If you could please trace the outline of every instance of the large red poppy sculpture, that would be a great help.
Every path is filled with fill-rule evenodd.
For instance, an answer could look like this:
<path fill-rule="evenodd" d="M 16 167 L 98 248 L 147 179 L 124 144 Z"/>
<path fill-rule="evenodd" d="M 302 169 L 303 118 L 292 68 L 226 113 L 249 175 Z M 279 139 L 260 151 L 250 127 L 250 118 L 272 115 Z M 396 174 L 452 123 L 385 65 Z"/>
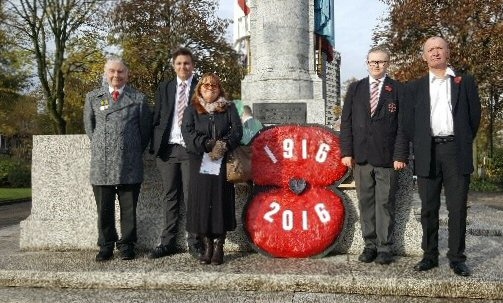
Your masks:
<path fill-rule="evenodd" d="M 245 231 L 254 249 L 268 256 L 290 258 L 319 257 L 328 253 L 343 229 L 345 215 L 343 202 L 340 196 L 328 187 L 341 181 L 347 172 L 347 168 L 341 164 L 341 154 L 338 136 L 331 130 L 325 127 L 316 125 L 281 125 L 262 130 L 252 141 L 252 172 L 254 185 L 258 188 L 245 207 L 243 215 Z"/>

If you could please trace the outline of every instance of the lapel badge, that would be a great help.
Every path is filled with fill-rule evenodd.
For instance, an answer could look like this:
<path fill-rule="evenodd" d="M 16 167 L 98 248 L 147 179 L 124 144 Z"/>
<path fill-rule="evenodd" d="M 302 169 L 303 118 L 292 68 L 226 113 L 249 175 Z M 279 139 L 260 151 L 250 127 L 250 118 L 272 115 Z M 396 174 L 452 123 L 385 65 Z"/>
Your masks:
<path fill-rule="evenodd" d="M 392 86 L 390 85 L 385 85 L 384 89 L 386 90 L 384 91 L 391 92 L 392 90 Z"/>
<path fill-rule="evenodd" d="M 101 111 L 105 110 L 109 108 L 109 101 L 106 99 L 104 99 L 100 101 L 100 106 L 101 104 L 100 109 Z"/>
<path fill-rule="evenodd" d="M 454 78 L 454 82 L 458 85 L 461 83 L 462 77 L 461 76 L 457 76 Z"/>
<path fill-rule="evenodd" d="M 391 113 L 395 112 L 397 109 L 397 107 L 395 103 L 389 103 L 388 106 L 388 111 Z"/>

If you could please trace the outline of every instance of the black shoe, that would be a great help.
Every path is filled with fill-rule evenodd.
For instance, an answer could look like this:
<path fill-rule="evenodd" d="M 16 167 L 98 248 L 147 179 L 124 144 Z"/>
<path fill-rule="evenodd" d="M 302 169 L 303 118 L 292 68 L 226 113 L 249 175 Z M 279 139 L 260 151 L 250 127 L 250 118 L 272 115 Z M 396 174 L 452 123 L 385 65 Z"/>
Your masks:
<path fill-rule="evenodd" d="M 391 253 L 387 252 L 379 252 L 377 255 L 376 259 L 375 257 L 375 263 L 385 265 L 389 264 L 393 262 L 393 257 Z"/>
<path fill-rule="evenodd" d="M 113 250 L 107 249 L 100 249 L 99 253 L 96 255 L 95 260 L 98 262 L 102 262 L 107 261 L 111 259 L 112 259 L 113 255 Z"/>
<path fill-rule="evenodd" d="M 149 259 L 154 259 L 159 258 L 177 253 L 178 252 L 174 246 L 160 245 L 156 247 L 155 247 L 153 251 L 149 254 Z"/>
<path fill-rule="evenodd" d="M 456 275 L 462 276 L 466 277 L 471 275 L 469 268 L 466 266 L 465 262 L 451 261 L 450 263 L 450 267 Z"/>
<path fill-rule="evenodd" d="M 377 251 L 373 249 L 368 248 L 364 248 L 363 252 L 362 253 L 358 258 L 358 259 L 360 262 L 369 263 L 375 260 L 377 255 Z"/>
<path fill-rule="evenodd" d="M 188 247 L 188 251 L 191 256 L 196 259 L 200 259 L 200 258 L 202 255 L 203 254 L 199 245 L 195 244 L 189 244 Z"/>
<path fill-rule="evenodd" d="M 414 266 L 414 270 L 417 271 L 426 271 L 436 267 L 438 267 L 438 260 L 433 259 L 429 258 L 423 258 L 421 261 Z"/>
<path fill-rule="evenodd" d="M 135 258 L 135 253 L 133 248 L 128 248 L 126 249 L 125 249 L 120 252 L 121 258 L 123 260 L 131 260 Z"/>

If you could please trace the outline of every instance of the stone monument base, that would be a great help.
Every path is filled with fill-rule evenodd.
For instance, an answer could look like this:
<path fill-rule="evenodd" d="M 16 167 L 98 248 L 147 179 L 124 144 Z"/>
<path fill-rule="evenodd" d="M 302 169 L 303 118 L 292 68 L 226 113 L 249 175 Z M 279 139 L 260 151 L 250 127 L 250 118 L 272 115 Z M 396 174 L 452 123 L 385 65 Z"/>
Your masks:
<path fill-rule="evenodd" d="M 31 215 L 21 223 L 20 246 L 21 250 L 97 250 L 97 220 L 96 207 L 89 179 L 90 144 L 86 135 L 54 135 L 52 136 L 34 136 L 33 144 L 32 175 L 32 208 Z M 155 166 L 155 160 L 151 155 L 145 154 L 145 180 L 142 185 L 137 212 L 138 238 L 137 249 L 148 250 L 158 245 L 163 220 L 161 203 L 162 184 L 160 176 Z M 406 170 L 400 173 L 396 203 L 394 241 L 394 252 L 399 255 L 421 255 L 420 241 L 421 237 L 421 227 L 412 210 L 412 176 L 410 171 Z M 340 192 L 344 201 L 346 212 L 346 220 L 344 229 L 334 249 L 335 253 L 359 254 L 364 249 L 358 219 L 359 212 L 355 189 L 347 189 Z M 237 230 L 229 233 L 225 249 L 231 251 L 246 251 L 251 250 L 241 223 L 242 211 L 252 188 L 245 184 L 237 184 L 236 189 L 236 216 L 238 223 Z M 185 248 L 184 213 L 182 212 L 177 242 L 180 247 Z M 117 226 L 119 227 L 119 210 L 117 202 L 116 211 Z"/>

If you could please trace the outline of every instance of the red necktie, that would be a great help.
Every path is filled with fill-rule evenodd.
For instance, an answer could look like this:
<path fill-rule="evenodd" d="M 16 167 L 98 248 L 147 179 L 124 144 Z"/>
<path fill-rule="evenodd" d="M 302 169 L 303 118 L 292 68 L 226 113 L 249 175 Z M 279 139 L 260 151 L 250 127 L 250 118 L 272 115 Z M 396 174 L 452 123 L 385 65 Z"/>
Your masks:
<path fill-rule="evenodd" d="M 119 91 L 115 90 L 112 92 L 112 97 L 115 103 L 116 101 L 117 103 L 119 96 Z"/>

